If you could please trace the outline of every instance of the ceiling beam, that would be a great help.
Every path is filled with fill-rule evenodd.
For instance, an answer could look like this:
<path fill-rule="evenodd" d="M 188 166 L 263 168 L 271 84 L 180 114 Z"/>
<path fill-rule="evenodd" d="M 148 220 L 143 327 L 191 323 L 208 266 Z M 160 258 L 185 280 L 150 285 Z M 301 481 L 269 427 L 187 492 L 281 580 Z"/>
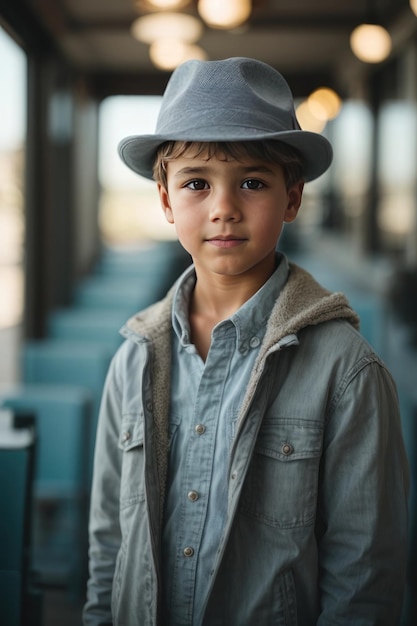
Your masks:
<path fill-rule="evenodd" d="M 273 30 L 287 29 L 300 30 L 338 30 L 342 32 L 350 31 L 361 22 L 362 16 L 354 16 L 350 15 L 346 16 L 318 15 L 304 15 L 303 16 L 297 15 L 254 17 L 248 22 L 247 27 L 250 31 Z M 67 29 L 74 34 L 85 33 L 89 34 L 95 31 L 106 32 L 129 31 L 134 18 L 130 19 L 123 19 L 99 18 L 96 19 L 80 20 L 73 18 L 68 18 L 67 23 Z M 244 33 L 246 27 L 242 27 L 242 33 Z"/>
<path fill-rule="evenodd" d="M 85 76 L 92 94 L 99 101 L 109 96 L 116 95 L 162 95 L 171 74 L 170 72 L 162 72 L 158 70 L 152 73 L 128 72 L 121 72 L 89 73 Z M 294 98 L 303 98 L 319 86 L 324 84 L 330 87 L 334 86 L 334 77 L 330 72 L 323 69 L 318 69 L 311 72 L 286 72 L 286 78 L 291 88 Z"/>

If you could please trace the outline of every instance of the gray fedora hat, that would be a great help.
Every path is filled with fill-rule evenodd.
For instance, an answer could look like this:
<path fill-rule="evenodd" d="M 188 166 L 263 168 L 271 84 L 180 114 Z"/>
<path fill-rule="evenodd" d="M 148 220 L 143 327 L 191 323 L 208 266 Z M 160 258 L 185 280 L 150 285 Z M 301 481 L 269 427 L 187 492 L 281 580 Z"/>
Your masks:
<path fill-rule="evenodd" d="M 137 173 L 149 179 L 153 179 L 153 164 L 157 148 L 166 141 L 236 142 L 243 141 L 278 140 L 296 149 L 302 160 L 305 181 L 311 181 L 324 173 L 331 164 L 333 152 L 330 143 L 320 134 L 302 130 L 296 118 L 291 90 L 282 75 L 269 65 L 251 58 L 236 57 L 217 61 L 188 61 L 178 67 L 172 74 L 165 91 L 154 134 L 130 136 L 122 140 L 118 147 L 119 155 L 126 165 Z"/>

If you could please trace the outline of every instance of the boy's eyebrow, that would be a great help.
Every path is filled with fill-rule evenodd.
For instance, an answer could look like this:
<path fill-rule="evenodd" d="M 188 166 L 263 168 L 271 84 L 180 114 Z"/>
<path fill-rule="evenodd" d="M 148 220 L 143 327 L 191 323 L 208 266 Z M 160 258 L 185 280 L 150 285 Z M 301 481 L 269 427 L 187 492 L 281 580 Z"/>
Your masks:
<path fill-rule="evenodd" d="M 274 170 L 270 167 L 264 164 L 252 164 L 254 165 L 245 166 L 242 168 L 244 172 L 250 173 L 252 171 L 269 174 L 275 174 Z"/>
<path fill-rule="evenodd" d="M 183 168 L 182 168 L 175 173 L 175 177 L 181 176 L 184 175 L 192 175 L 201 174 L 208 171 L 206 167 L 194 167 L 188 166 Z"/>
<path fill-rule="evenodd" d="M 211 169 L 209 165 L 205 166 L 187 166 L 179 170 L 175 173 L 175 177 L 186 175 L 198 175 L 207 174 Z M 242 173 L 246 173 L 255 172 L 269 174 L 275 174 L 274 170 L 264 164 L 254 164 L 250 165 L 246 165 L 241 167 Z"/>

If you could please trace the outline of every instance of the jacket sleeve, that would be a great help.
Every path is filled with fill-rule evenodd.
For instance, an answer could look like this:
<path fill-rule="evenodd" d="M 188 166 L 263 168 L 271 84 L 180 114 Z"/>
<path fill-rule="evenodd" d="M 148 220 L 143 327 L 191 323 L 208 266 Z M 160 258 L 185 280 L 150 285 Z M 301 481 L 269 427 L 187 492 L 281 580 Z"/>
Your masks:
<path fill-rule="evenodd" d="M 396 391 L 392 378 L 378 358 L 367 355 L 348 373 L 336 391 L 327 421 L 321 470 L 317 526 L 319 553 L 321 613 L 317 626 L 340 626 L 356 624 L 363 626 L 397 626 L 400 620 L 406 572 L 408 471 L 403 443 Z"/>
<path fill-rule="evenodd" d="M 88 626 L 112 626 L 111 605 L 112 586 L 117 556 L 121 542 L 121 533 L 119 523 L 120 459 L 118 443 L 121 415 L 121 395 L 115 379 L 115 364 L 114 359 L 108 373 L 103 393 L 97 430 L 90 512 L 89 533 L 89 578 L 87 588 L 87 600 L 83 613 L 83 625 Z"/>

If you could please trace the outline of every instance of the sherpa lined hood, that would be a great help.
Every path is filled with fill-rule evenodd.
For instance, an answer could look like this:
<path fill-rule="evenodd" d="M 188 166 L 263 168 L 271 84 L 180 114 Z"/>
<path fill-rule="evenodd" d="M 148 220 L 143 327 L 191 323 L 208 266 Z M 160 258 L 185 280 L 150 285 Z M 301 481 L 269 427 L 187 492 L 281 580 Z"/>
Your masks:
<path fill-rule="evenodd" d="M 341 292 L 331 292 L 323 287 L 306 271 L 294 263 L 290 263 L 288 279 L 272 311 L 263 345 L 265 350 L 273 343 L 277 342 L 287 335 L 296 334 L 305 327 L 322 323 L 334 319 L 345 319 L 359 330 L 359 320 L 358 316 L 349 305 L 347 298 Z M 165 298 L 130 318 L 122 332 L 124 336 L 153 340 L 157 336 L 166 332 L 171 327 L 171 314 L 173 298 L 176 287 L 175 284 Z"/>

